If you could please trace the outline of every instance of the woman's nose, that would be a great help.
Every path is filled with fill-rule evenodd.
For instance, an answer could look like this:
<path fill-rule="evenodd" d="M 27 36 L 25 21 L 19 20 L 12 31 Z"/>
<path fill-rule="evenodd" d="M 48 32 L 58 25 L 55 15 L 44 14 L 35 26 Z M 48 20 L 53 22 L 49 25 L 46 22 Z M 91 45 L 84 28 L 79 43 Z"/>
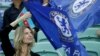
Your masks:
<path fill-rule="evenodd" d="M 31 38 L 33 36 L 30 32 L 29 35 Z"/>

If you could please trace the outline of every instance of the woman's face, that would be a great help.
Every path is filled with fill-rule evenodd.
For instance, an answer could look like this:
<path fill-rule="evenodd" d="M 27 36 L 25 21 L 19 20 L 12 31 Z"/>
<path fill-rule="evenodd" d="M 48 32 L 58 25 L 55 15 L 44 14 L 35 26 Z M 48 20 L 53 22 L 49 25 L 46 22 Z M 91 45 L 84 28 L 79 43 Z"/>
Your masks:
<path fill-rule="evenodd" d="M 24 43 L 28 44 L 33 42 L 33 37 L 32 33 L 30 29 L 26 28 L 25 30 L 24 28 L 24 32 L 23 43 Z"/>

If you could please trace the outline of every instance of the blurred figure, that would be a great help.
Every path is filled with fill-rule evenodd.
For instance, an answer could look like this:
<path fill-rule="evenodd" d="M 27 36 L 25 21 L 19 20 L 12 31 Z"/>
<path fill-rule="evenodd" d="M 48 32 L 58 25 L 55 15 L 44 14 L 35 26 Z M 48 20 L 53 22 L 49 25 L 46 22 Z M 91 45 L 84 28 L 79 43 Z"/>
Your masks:
<path fill-rule="evenodd" d="M 2 28 L 4 28 L 7 25 L 14 21 L 18 16 L 23 8 L 24 6 L 22 0 L 12 0 L 12 4 L 11 4 L 11 7 L 6 10 L 5 9 L 4 16 L 3 16 L 3 27 Z M 48 5 L 49 0 L 32 0 L 42 4 L 43 6 L 47 6 Z M 43 3 L 43 4 L 42 3 Z"/>
<path fill-rule="evenodd" d="M 4 27 L 6 26 L 12 22 L 17 18 L 24 6 L 23 7 L 23 3 L 22 0 L 12 0 L 12 2 L 11 7 L 10 7 L 6 10 L 5 10 L 3 18 L 3 24 L 2 28 L 6 28 Z"/>
<path fill-rule="evenodd" d="M 6 27 L 4 26 L 6 26 L 15 20 L 16 20 L 16 19 L 22 10 L 24 6 L 22 0 L 12 0 L 12 2 L 11 7 L 6 10 L 5 10 L 3 18 L 3 24 L 2 29 Z M 34 2 L 41 3 L 41 5 L 46 6 L 47 6 L 49 1 L 47 0 L 33 0 Z M 34 24 L 35 24 L 37 29 L 35 30 L 36 32 L 34 36 L 35 36 L 36 42 L 37 40 L 37 33 L 39 30 L 36 22 L 33 20 Z M 17 24 L 15 28 L 18 26 Z"/>

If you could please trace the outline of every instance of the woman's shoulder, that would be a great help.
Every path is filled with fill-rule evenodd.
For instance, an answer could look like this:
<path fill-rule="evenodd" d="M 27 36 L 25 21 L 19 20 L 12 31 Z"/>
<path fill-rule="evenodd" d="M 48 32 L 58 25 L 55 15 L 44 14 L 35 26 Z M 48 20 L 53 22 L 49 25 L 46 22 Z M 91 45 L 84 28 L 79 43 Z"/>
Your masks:
<path fill-rule="evenodd" d="M 30 54 L 31 52 L 31 56 L 40 56 L 40 55 L 31 51 Z"/>

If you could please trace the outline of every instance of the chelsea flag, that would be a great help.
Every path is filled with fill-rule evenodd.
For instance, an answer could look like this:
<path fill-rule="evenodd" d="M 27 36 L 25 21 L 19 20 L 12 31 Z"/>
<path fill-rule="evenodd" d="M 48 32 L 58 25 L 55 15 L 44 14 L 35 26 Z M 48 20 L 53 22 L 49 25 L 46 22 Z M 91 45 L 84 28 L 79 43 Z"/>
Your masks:
<path fill-rule="evenodd" d="M 57 8 L 62 10 L 66 12 L 68 14 L 69 18 L 72 23 L 74 27 L 77 31 L 83 31 L 87 28 L 94 25 L 99 24 L 100 24 L 100 0 L 60 0 L 62 1 L 56 0 L 50 0 L 53 2 L 50 2 L 50 3 L 53 8 Z M 66 3 L 66 4 L 63 3 L 67 2 Z"/>
<path fill-rule="evenodd" d="M 36 17 L 34 18 L 36 22 L 37 22 L 39 26 L 47 37 L 48 39 L 51 43 L 55 49 L 57 49 L 61 47 L 63 47 L 67 50 L 65 50 L 67 55 L 70 56 L 87 56 L 87 53 L 85 49 L 81 43 L 80 43 L 79 39 L 78 39 L 75 31 L 73 26 L 70 22 L 69 18 L 66 13 L 60 10 L 47 7 L 42 7 L 44 6 L 38 5 L 39 4 L 32 2 L 34 1 L 29 0 L 25 0 L 24 3 L 25 7 L 29 10 L 32 15 L 32 17 Z"/>

